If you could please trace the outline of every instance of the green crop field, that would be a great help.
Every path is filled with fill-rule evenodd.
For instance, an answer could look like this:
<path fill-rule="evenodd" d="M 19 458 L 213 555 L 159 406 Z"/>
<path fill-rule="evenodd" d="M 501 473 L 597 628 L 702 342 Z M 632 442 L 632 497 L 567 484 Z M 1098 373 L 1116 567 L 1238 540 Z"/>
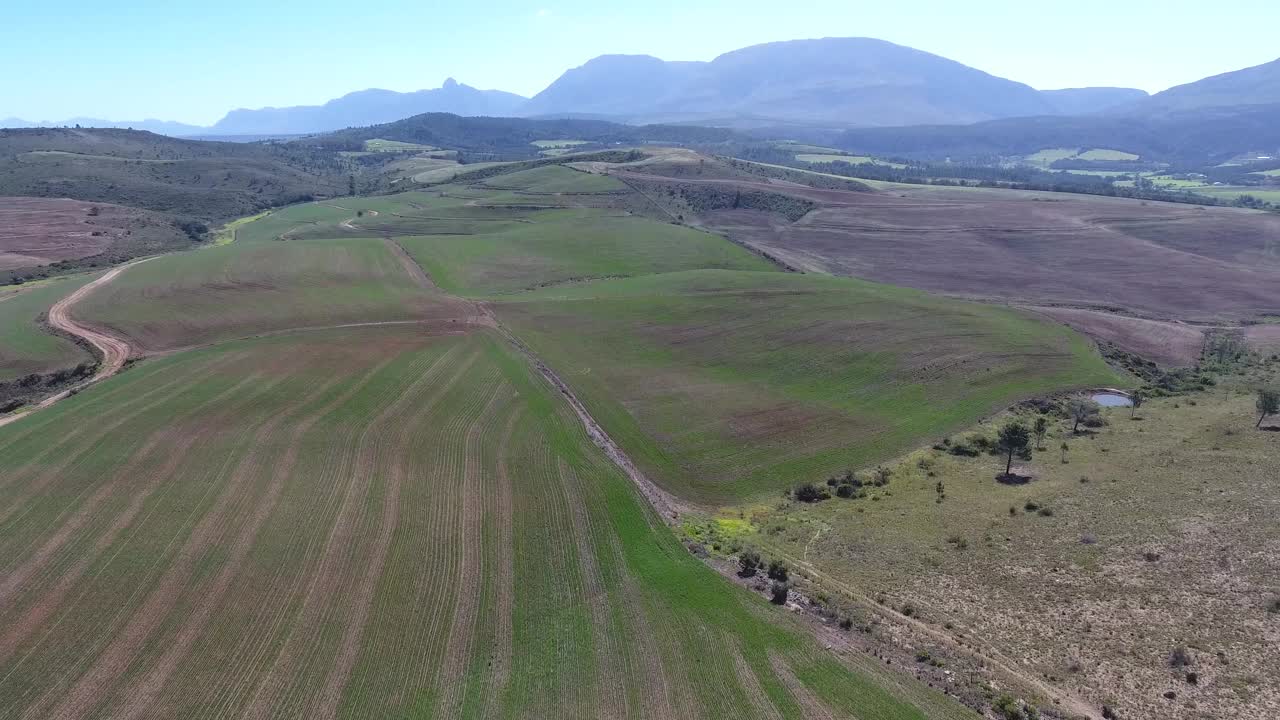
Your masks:
<path fill-rule="evenodd" d="M 582 140 L 540 140 L 530 143 L 538 148 L 547 149 L 561 149 L 572 148 L 592 143 L 590 141 Z"/>
<path fill-rule="evenodd" d="M 372 139 L 365 141 L 364 146 L 366 151 L 373 152 L 392 152 L 396 153 L 415 152 L 422 152 L 438 150 L 435 146 L 383 139 Z"/>
<path fill-rule="evenodd" d="M 95 276 L 86 274 L 71 277 L 42 281 L 15 293 L 0 295 L 0 382 L 32 373 L 46 373 L 93 360 L 88 352 L 69 340 L 47 333 L 38 322 L 39 317 L 47 312 L 51 306 L 91 280 Z"/>
<path fill-rule="evenodd" d="M 849 467 L 861 467 L 958 428 L 1019 399 L 1063 386 L 1120 383 L 1084 338 L 1006 309 L 937 298 L 924 293 L 848 279 L 775 273 L 699 271 L 544 289 L 494 305 L 500 317 L 578 389 L 593 413 L 640 464 L 675 494 L 708 504 L 750 498 Z"/>
<path fill-rule="evenodd" d="M 904 164 L 885 161 L 868 156 L 857 156 L 837 154 L 797 154 L 796 159 L 801 162 L 814 163 L 842 162 L 855 165 L 863 165 L 867 164 L 882 165 L 899 169 L 908 167 Z"/>
<path fill-rule="evenodd" d="M 0 488 L 0 665 L 0 713 L 7 717 L 111 718 L 635 717 L 682 718 L 825 716 L 883 720 L 970 717 L 972 712 L 907 679 L 888 680 L 877 660 L 824 652 L 795 619 L 721 579 L 684 549 L 586 435 L 569 407 L 492 333 L 437 338 L 402 328 L 359 328 L 230 342 L 148 363 L 0 431 L 0 465 L 9 469 Z"/>
<path fill-rule="evenodd" d="M 451 292 L 473 296 L 516 291 L 562 282 L 708 268 L 770 271 L 776 268 L 765 260 L 717 236 L 684 227 L 631 216 L 584 216 L 582 211 L 569 210 L 545 214 L 536 222 L 504 225 L 502 230 L 484 235 L 403 237 L 398 240 L 442 288 Z"/>
<path fill-rule="evenodd" d="M 1117 150 L 1109 149 L 1094 148 L 1079 154 L 1077 159 L 1089 161 L 1131 161 L 1138 160 L 1140 156 L 1135 154 Z"/>
<path fill-rule="evenodd" d="M 147 349 L 168 349 L 296 327 L 380 321 L 404 321 L 458 317 L 464 312 L 457 303 L 446 301 L 416 282 L 390 244 L 381 239 L 360 238 L 277 242 L 256 242 L 244 239 L 236 243 L 157 259 L 131 268 L 76 306 L 75 317 L 134 339 Z M 242 234 L 254 235 L 256 222 L 242 227 Z"/>
<path fill-rule="evenodd" d="M 843 152 L 837 149 L 823 146 L 790 142 L 780 142 L 773 146 L 779 149 L 797 153 L 832 154 L 839 154 Z"/>
<path fill-rule="evenodd" d="M 1058 160 L 1068 159 L 1076 157 L 1079 153 L 1079 148 L 1046 148 L 1027 156 L 1023 159 L 1025 163 L 1047 167 Z"/>
<path fill-rule="evenodd" d="M 567 193 L 602 193 L 627 191 L 627 186 L 618 180 L 609 176 L 579 171 L 560 165 L 547 165 L 530 169 L 502 175 L 485 180 L 481 184 L 486 187 L 544 194 Z"/>

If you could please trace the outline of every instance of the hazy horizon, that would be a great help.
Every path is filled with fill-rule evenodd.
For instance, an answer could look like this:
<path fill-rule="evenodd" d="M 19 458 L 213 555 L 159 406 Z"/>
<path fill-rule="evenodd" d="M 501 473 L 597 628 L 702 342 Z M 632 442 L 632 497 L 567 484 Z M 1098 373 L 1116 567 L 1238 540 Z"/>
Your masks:
<path fill-rule="evenodd" d="M 924 0 L 904 9 L 876 3 L 815 0 L 788 7 L 784 14 L 764 1 L 709 0 L 690 8 L 672 0 L 656 0 L 639 9 L 602 8 L 582 0 L 502 0 L 489 8 L 424 8 L 399 0 L 364 3 L 357 18 L 335 3 L 284 1 L 263 9 L 245 0 L 230 0 L 213 11 L 164 5 L 156 0 L 141 0 L 108 7 L 75 0 L 64 4 L 13 8 L 0 35 L 0 62 L 9 68 L 37 62 L 40 71 L 16 73 L 0 102 L 0 117 L 53 122 L 81 116 L 116 121 L 156 119 L 208 126 L 232 109 L 313 105 L 362 89 L 381 88 L 404 92 L 439 87 L 447 76 L 474 87 L 534 96 L 564 72 L 602 54 L 648 54 L 667 60 L 710 60 L 726 51 L 766 42 L 823 37 L 872 37 L 930 52 L 1039 89 L 1097 86 L 1135 87 L 1151 92 L 1277 59 L 1269 36 L 1280 12 L 1272 3 L 1250 0 L 1236 6 L 1251 22 L 1177 9 L 1168 2 L 1103 3 L 1096 0 L 1049 8 L 998 0 L 955 5 L 938 0 Z"/>

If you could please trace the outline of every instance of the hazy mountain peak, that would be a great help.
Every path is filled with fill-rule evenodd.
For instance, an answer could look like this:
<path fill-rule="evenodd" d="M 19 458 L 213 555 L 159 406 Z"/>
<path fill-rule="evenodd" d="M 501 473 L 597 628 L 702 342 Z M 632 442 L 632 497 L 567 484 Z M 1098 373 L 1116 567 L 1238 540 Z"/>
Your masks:
<path fill-rule="evenodd" d="M 1051 113 L 1053 108 L 1031 87 L 1000 78 L 929 53 L 871 38 L 827 38 L 762 44 L 724 53 L 710 62 L 666 62 L 648 55 L 608 55 L 597 57 L 568 72 L 528 103 L 527 114 L 589 113 L 643 118 L 756 116 L 783 120 L 861 125 L 898 125 L 920 123 L 963 123 L 998 117 Z"/>
<path fill-rule="evenodd" d="M 1174 87 L 1156 94 L 1135 108 L 1147 112 L 1187 110 L 1215 107 L 1250 105 L 1262 105 L 1280 103 L 1280 59 L 1266 63 L 1209 77 L 1190 83 Z"/>

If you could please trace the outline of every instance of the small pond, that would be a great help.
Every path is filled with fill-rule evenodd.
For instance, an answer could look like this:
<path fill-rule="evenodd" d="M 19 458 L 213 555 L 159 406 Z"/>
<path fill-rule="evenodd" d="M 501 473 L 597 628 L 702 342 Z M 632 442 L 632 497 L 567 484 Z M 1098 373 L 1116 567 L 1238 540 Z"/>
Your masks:
<path fill-rule="evenodd" d="M 1092 399 L 1100 405 L 1106 407 L 1131 407 L 1133 404 L 1131 399 L 1127 396 L 1116 393 L 1097 393 L 1092 395 Z"/>

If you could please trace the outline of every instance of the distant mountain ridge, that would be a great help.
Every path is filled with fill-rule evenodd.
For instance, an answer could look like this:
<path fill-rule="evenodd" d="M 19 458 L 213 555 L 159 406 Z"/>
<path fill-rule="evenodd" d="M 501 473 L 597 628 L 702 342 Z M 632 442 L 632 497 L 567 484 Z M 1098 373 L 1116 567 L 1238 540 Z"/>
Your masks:
<path fill-rule="evenodd" d="M 243 109 L 233 110 L 209 129 L 208 134 L 229 135 L 302 134 L 381 124 L 428 112 L 443 112 L 466 116 L 510 116 L 527 100 L 516 94 L 493 90 L 480 90 L 448 78 L 440 88 L 406 93 L 380 89 L 370 89 L 351 93 L 318 106 L 298 106 L 281 108 Z"/>
<path fill-rule="evenodd" d="M 710 61 L 666 61 L 647 55 L 602 55 L 566 72 L 531 99 L 499 90 L 482 90 L 448 79 L 440 88 L 402 93 L 378 88 L 353 92 L 320 105 L 233 110 L 209 128 L 156 120 L 117 122 L 88 118 L 36 123 L 10 118 L 0 124 L 13 127 L 62 126 L 132 127 L 173 136 L 272 137 L 319 133 L 388 123 L 425 113 L 449 113 L 462 116 L 589 118 L 635 124 L 697 124 L 746 129 L 810 126 L 834 129 L 934 125 L 964 125 L 1001 119 L 1106 114 L 1140 117 L 1199 109 L 1280 103 L 1280 60 L 1182 85 L 1151 96 L 1138 89 L 1099 87 L 1041 90 L 923 51 L 872 38 L 825 38 L 767 43 L 725 53 Z"/>
<path fill-rule="evenodd" d="M 1138 102 L 1151 96 L 1145 91 L 1131 88 L 1101 87 L 1088 87 L 1040 91 L 1060 115 L 1084 115 L 1111 110 Z"/>
<path fill-rule="evenodd" d="M 1174 87 L 1156 94 L 1145 100 L 1125 109 L 1130 114 L 1147 114 L 1249 105 L 1267 105 L 1280 103 L 1280 59 L 1271 62 L 1209 77 L 1190 83 Z"/>
<path fill-rule="evenodd" d="M 755 116 L 784 120 L 802 120 L 858 126 L 892 126 L 929 123 L 967 123 L 1002 117 L 1053 114 L 1054 106 L 1032 87 L 994 76 L 936 55 L 872 38 L 829 38 L 762 44 L 726 53 L 709 62 L 667 62 L 648 56 L 602 56 L 569 71 L 523 106 L 524 115 L 586 113 L 657 120 L 677 116 L 692 123 L 699 117 Z"/>
<path fill-rule="evenodd" d="M 125 129 L 139 130 L 177 137 L 199 134 L 207 130 L 202 127 L 178 122 L 153 119 L 133 121 L 114 121 L 98 118 L 78 117 L 57 121 L 29 121 L 19 118 L 12 117 L 0 119 L 0 128 L 22 129 L 27 128 L 53 128 L 82 126 L 88 128 Z"/>

